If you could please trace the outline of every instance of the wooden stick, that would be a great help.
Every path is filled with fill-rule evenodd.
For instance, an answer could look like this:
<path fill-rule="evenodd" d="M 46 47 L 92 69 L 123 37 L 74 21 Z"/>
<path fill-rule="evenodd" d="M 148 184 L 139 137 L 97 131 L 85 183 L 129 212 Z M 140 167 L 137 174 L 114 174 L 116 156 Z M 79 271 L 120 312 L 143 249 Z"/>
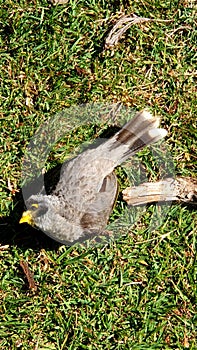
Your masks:
<path fill-rule="evenodd" d="M 132 206 L 141 205 L 154 202 L 163 202 L 176 201 L 194 204 L 197 205 L 197 179 L 188 177 L 178 177 L 175 179 L 171 178 L 167 178 L 163 180 L 152 183 L 147 182 L 142 184 L 138 186 L 129 187 L 123 190 L 123 198 L 127 203 L 127 204 Z"/>
<path fill-rule="evenodd" d="M 24 274 L 25 274 L 29 284 L 29 288 L 33 290 L 33 291 L 37 291 L 37 287 L 35 283 L 33 274 L 30 270 L 27 262 L 23 260 L 20 260 L 20 265 L 23 270 Z"/>

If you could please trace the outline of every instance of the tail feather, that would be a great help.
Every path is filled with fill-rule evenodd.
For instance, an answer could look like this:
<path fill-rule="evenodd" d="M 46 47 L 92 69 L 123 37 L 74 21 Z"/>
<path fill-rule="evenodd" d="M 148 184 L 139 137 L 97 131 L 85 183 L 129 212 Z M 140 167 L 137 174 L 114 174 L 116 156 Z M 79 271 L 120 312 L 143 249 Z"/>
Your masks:
<path fill-rule="evenodd" d="M 159 118 L 155 118 L 148 112 L 145 110 L 140 112 L 139 112 L 117 133 L 107 142 L 108 150 L 112 158 L 117 165 L 121 163 L 129 157 L 133 155 L 140 150 L 146 146 L 158 141 L 167 135 L 167 131 L 166 130 L 158 128 L 160 122 Z"/>

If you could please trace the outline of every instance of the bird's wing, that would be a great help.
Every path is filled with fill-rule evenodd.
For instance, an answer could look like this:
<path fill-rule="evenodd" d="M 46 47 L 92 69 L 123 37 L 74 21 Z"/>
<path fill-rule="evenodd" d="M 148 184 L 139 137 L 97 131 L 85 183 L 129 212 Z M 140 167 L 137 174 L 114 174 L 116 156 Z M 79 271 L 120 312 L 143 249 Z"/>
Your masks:
<path fill-rule="evenodd" d="M 116 174 L 112 173 L 104 178 L 103 183 L 98 193 L 96 193 L 93 199 L 88 205 L 81 219 L 80 223 L 84 230 L 103 229 L 106 227 L 109 217 L 113 209 L 117 197 L 118 189 Z"/>

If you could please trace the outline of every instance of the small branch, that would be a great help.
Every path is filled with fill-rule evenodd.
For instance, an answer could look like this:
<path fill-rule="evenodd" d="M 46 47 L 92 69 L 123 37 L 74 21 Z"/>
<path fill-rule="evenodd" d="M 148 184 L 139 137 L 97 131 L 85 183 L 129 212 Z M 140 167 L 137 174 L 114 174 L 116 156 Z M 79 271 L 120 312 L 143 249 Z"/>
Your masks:
<path fill-rule="evenodd" d="M 165 179 L 154 183 L 144 183 L 138 186 L 129 187 L 123 190 L 123 198 L 127 203 L 127 204 L 132 206 L 141 205 L 154 202 L 165 202 L 176 201 L 193 204 L 197 204 L 197 178 L 181 177 L 177 177 L 176 179 L 170 178 Z"/>
<path fill-rule="evenodd" d="M 20 265 L 23 270 L 24 274 L 25 274 L 29 284 L 29 288 L 35 291 L 37 291 L 37 287 L 34 280 L 34 277 L 31 271 L 30 270 L 27 262 L 23 260 L 20 260 Z"/>

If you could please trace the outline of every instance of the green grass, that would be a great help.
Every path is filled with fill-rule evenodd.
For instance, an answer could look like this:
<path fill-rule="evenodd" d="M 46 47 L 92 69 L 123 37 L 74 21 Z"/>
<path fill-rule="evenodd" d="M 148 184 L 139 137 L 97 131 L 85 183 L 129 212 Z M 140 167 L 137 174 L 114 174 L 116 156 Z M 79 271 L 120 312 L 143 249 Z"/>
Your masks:
<path fill-rule="evenodd" d="M 18 224 L 23 207 L 20 189 L 22 163 L 26 148 L 39 126 L 64 108 L 83 103 L 112 103 L 120 101 L 129 107 L 139 109 L 146 107 L 161 116 L 162 124 L 169 132 L 166 143 L 173 158 L 176 175 L 196 176 L 196 154 L 197 147 L 196 124 L 196 44 L 197 36 L 195 3 L 191 1 L 111 1 L 68 1 L 66 5 L 53 6 L 46 1 L 19 1 L 1 0 L 0 13 L 1 51 L 0 55 L 1 79 L 0 94 L 1 98 L 0 115 L 0 170 L 1 174 L 0 191 L 0 229 L 1 235 L 0 258 L 0 349 L 162 349 L 197 349 L 196 334 L 197 317 L 196 312 L 197 291 L 196 240 L 197 223 L 196 208 L 176 204 L 170 207 L 161 226 L 155 225 L 155 230 L 148 228 L 155 206 L 150 206 L 142 215 L 137 225 L 128 229 L 123 225 L 119 236 L 114 242 L 93 248 L 60 246 L 38 231 Z M 55 166 L 83 143 L 101 134 L 104 125 L 96 125 L 89 128 L 79 128 L 56 144 L 48 160 L 47 169 Z M 121 11 L 151 18 L 171 19 L 171 22 L 151 22 L 131 27 L 112 51 L 103 51 L 104 40 L 113 22 L 114 14 L 117 19 Z M 149 179 L 154 181 L 159 176 L 149 151 L 145 150 L 139 156 Z M 38 288 L 35 293 L 30 290 L 25 276 L 20 266 L 20 260 L 27 260 Z M 120 186 L 128 185 L 125 172 L 118 169 Z M 113 217 L 118 216 L 124 206 L 120 196 Z"/>

